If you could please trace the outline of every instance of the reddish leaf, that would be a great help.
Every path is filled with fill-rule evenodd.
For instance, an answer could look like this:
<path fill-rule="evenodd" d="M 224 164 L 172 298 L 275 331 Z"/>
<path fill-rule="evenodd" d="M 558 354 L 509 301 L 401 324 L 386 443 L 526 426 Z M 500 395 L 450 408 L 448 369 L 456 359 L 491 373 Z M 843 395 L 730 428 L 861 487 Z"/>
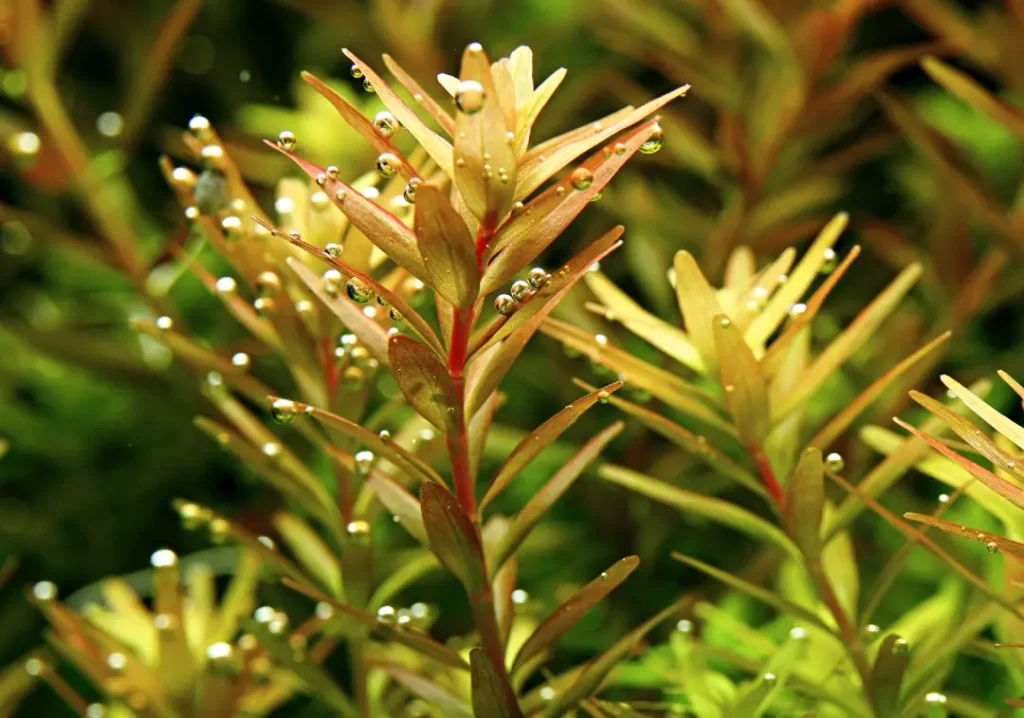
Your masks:
<path fill-rule="evenodd" d="M 496 667 L 482 649 L 476 648 L 470 651 L 472 697 L 473 711 L 475 718 L 522 718 L 523 714 L 519 707 L 513 690 L 502 670 Z"/>
<path fill-rule="evenodd" d="M 812 447 L 804 451 L 790 481 L 788 488 L 786 503 L 791 534 L 805 556 L 810 559 L 817 558 L 821 552 L 821 525 L 824 505 L 823 466 L 821 453 L 819 449 Z"/>
<path fill-rule="evenodd" d="M 640 560 L 635 555 L 622 559 L 614 564 L 560 605 L 540 623 L 520 649 L 512 665 L 511 672 L 515 673 L 520 670 L 536 656 L 544 652 L 581 619 L 584 614 L 606 596 L 627 578 L 639 564 Z"/>
<path fill-rule="evenodd" d="M 407 336 L 397 334 L 390 337 L 389 346 L 390 368 L 403 394 L 417 412 L 440 430 L 447 431 L 458 407 L 459 398 L 448 370 L 426 346 Z"/>
<path fill-rule="evenodd" d="M 425 545 L 428 541 L 422 518 L 422 512 L 419 500 L 394 480 L 377 470 L 367 479 L 366 483 L 374 492 L 377 497 L 384 506 L 411 535 Z"/>
<path fill-rule="evenodd" d="M 423 520 L 430 549 L 444 566 L 463 583 L 468 593 L 472 594 L 480 590 L 485 579 L 485 568 L 482 547 L 474 524 L 461 508 L 452 493 L 437 484 L 424 484 L 421 489 L 420 500 Z"/>
<path fill-rule="evenodd" d="M 747 344 L 740 329 L 724 314 L 716 314 L 712 319 L 712 331 L 726 404 L 743 441 L 749 447 L 760 447 L 770 428 L 767 387 L 760 365 Z"/>
<path fill-rule="evenodd" d="M 904 673 L 909 663 L 909 653 L 906 641 L 895 634 L 889 634 L 882 642 L 878 650 L 877 656 L 866 686 L 869 697 L 876 716 L 887 716 L 899 714 L 901 685 Z"/>
<path fill-rule="evenodd" d="M 383 58 L 385 65 L 398 80 L 421 106 L 438 124 L 449 136 L 453 136 L 455 124 L 453 119 L 390 55 L 384 53 Z"/>
<path fill-rule="evenodd" d="M 476 299 L 479 291 L 479 271 L 473 238 L 460 217 L 443 193 L 431 185 L 424 185 L 416 193 L 415 230 L 430 286 L 455 307 L 465 308 L 471 306 Z"/>
<path fill-rule="evenodd" d="M 937 528 L 945 532 L 984 543 L 986 547 L 990 544 L 994 544 L 996 551 L 1007 555 L 1019 562 L 1024 562 L 1024 543 L 1017 542 L 987 531 L 973 528 L 927 515 L 909 512 L 904 514 L 903 518 Z"/>

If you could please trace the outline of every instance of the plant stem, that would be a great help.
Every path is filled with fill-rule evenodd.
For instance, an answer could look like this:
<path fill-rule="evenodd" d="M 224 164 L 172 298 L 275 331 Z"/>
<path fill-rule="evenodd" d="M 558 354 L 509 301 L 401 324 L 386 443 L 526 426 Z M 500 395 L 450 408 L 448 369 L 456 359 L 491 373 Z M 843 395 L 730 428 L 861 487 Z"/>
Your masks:
<path fill-rule="evenodd" d="M 806 558 L 807 567 L 822 599 L 833 616 L 843 638 L 846 648 L 858 671 L 865 686 L 870 675 L 870 668 L 861 648 L 859 634 L 847 616 L 824 571 L 820 558 Z"/>
<path fill-rule="evenodd" d="M 760 447 L 752 446 L 748 449 L 758 469 L 762 482 L 781 513 L 785 512 L 785 500 L 783 492 L 775 476 L 767 457 L 764 452 Z"/>
<path fill-rule="evenodd" d="M 475 624 L 480 635 L 483 650 L 488 656 L 496 669 L 505 675 L 504 645 L 498 627 L 494 606 L 493 594 L 490 583 L 485 581 L 481 591 L 470 596 Z"/>

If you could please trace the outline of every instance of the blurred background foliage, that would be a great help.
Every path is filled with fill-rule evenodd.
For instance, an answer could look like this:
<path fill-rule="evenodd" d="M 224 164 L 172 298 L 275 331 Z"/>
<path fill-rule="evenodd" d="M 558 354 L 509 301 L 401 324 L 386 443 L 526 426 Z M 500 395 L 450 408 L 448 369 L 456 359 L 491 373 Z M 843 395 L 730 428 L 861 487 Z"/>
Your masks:
<path fill-rule="evenodd" d="M 28 29 L 14 26 L 15 5 L 34 7 L 32 0 L 0 0 L 0 223 L 0 561 L 13 568 L 0 592 L 0 665 L 35 645 L 43 622 L 23 597 L 26 585 L 52 579 L 66 596 L 106 575 L 131 573 L 159 546 L 187 554 L 206 545 L 181 529 L 169 502 L 185 495 L 258 529 L 279 499 L 193 427 L 192 416 L 208 409 L 196 377 L 157 344 L 127 329 L 129 318 L 172 314 L 208 345 L 231 346 L 244 333 L 193 276 L 175 276 L 168 249 L 185 241 L 187 226 L 156 165 L 159 155 L 184 156 L 179 133 L 195 112 L 210 118 L 261 201 L 270 204 L 273 184 L 292 169 L 259 142 L 285 128 L 296 132 L 306 158 L 354 176 L 372 168 L 374 154 L 297 75 L 308 68 L 371 114 L 382 106 L 352 78 L 341 45 L 368 59 L 388 51 L 433 92 L 432 76 L 453 69 L 465 44 L 480 40 L 496 58 L 527 42 L 536 54 L 539 78 L 562 66 L 570 72 L 535 131 L 541 139 L 688 81 L 691 93 L 662 112 L 666 150 L 634 161 L 544 259 L 552 267 L 613 223 L 626 223 L 626 244 L 601 270 L 662 318 L 676 316 L 666 272 L 677 249 L 691 250 L 715 284 L 732 249 L 747 244 L 762 261 L 789 245 L 805 243 L 840 209 L 852 215 L 839 252 L 858 242 L 866 251 L 828 303 L 815 328 L 817 341 L 830 339 L 901 267 L 918 260 L 926 271 L 909 299 L 826 388 L 829 408 L 857 395 L 879 372 L 948 328 L 955 337 L 875 405 L 862 421 L 882 424 L 907 405 L 906 388 L 936 389 L 939 370 L 963 380 L 1024 367 L 1024 204 L 1021 200 L 1024 126 L 1017 111 L 1024 74 L 1024 3 L 938 0 L 519 0 L 368 0 L 336 3 L 302 0 L 240 2 L 64 0 L 45 3 L 47 22 Z M 543 547 L 521 563 L 520 585 L 549 605 L 623 554 L 637 552 L 643 560 L 636 576 L 570 634 L 563 648 L 578 658 L 591 655 L 614 635 L 688 589 L 717 590 L 668 558 L 672 549 L 742 572 L 751 547 L 726 529 L 681 518 L 676 512 L 594 479 L 580 482 L 556 510 Z M 570 379 L 599 380 L 599 371 L 540 337 L 510 375 L 489 462 L 494 467 L 527 430 L 579 395 Z M 608 452 L 613 461 L 684 485 L 696 483 L 675 449 L 633 425 Z M 909 565 L 878 618 L 896 617 L 939 590 L 947 570 L 924 558 Z M 865 515 L 854 532 L 856 552 L 870 576 L 899 545 L 895 532 Z M 517 506 L 581 438 L 592 434 L 601 419 L 591 417 L 533 466 L 504 500 Z M 1006 104 L 1003 116 L 948 90 L 921 60 L 937 56 Z M 656 363 L 665 360 L 585 308 L 582 289 L 563 304 L 559 313 Z M 885 496 L 886 505 L 902 511 L 930 503 L 941 490 L 934 480 L 914 473 Z M 994 706 L 1015 688 L 979 678 L 980 663 L 968 656 L 952 682 Z M 853 480 L 879 458 L 850 431 L 839 447 Z M 255 368 L 275 386 L 288 385 L 284 369 L 254 357 Z M 22 69 L 31 55 L 45 68 L 37 77 Z M 989 398 L 1014 416 L 1007 391 Z M 752 608 L 742 602 L 729 607 L 749 619 Z M 441 605 L 462 610 L 454 590 Z"/>

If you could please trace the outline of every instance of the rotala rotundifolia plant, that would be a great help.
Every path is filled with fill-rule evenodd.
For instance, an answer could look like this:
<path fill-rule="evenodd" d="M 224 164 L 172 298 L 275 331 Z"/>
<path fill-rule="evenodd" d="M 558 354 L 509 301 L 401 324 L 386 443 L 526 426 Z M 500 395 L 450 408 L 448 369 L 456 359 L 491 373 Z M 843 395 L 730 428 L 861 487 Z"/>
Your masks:
<path fill-rule="evenodd" d="M 621 227 L 610 230 L 556 270 L 531 265 L 634 154 L 658 151 L 663 134 L 653 113 L 687 87 L 531 146 L 531 128 L 566 72 L 560 70 L 534 88 L 531 50 L 523 47 L 492 65 L 479 43 L 466 48 L 459 77 L 439 77 L 451 101 L 437 102 L 387 56 L 385 63 L 437 128 L 433 130 L 372 68 L 347 51 L 353 74 L 386 108 L 369 119 L 325 83 L 306 72 L 302 75 L 378 153 L 375 170 L 348 183 L 335 166 L 319 167 L 301 158 L 302 138 L 285 129 L 270 146 L 292 159 L 306 176 L 279 182 L 272 216 L 262 211 L 208 120 L 196 115 L 183 139 L 202 171 L 161 160 L 192 230 L 192 245 L 174 249 L 178 267 L 192 271 L 252 336 L 224 351 L 188 339 L 181 320 L 165 315 L 136 328 L 205 374 L 204 390 L 220 417 L 198 417 L 197 425 L 284 495 L 288 506 L 273 517 L 279 542 L 186 500 L 175 506 L 189 526 L 205 526 L 216 541 L 240 545 L 240 568 L 253 563 L 318 602 L 312 616 L 292 628 L 287 614 L 270 606 L 253 607 L 252 571 L 241 568 L 218 613 L 202 580 L 189 603 L 181 598 L 177 557 L 166 549 L 153 554 L 155 597 L 152 615 L 116 583 L 106 595 L 107 608 L 88 612 L 84 622 L 56 601 L 52 584 L 39 584 L 33 594 L 55 626 L 51 644 L 90 678 L 115 715 L 194 716 L 265 715 L 298 690 L 345 716 L 482 716 L 563 715 L 596 690 L 612 666 L 678 606 L 670 606 L 619 641 L 608 653 L 561 677 L 558 688 L 524 685 L 551 655 L 554 642 L 633 571 L 639 560 L 630 556 L 614 564 L 513 643 L 517 551 L 548 510 L 623 427 L 618 422 L 599 432 L 569 458 L 515 516 L 486 515 L 489 503 L 590 407 L 607 402 L 622 382 L 591 391 L 535 429 L 513 449 L 481 492 L 478 477 L 483 448 L 502 397 L 498 386 L 524 347 L 564 295 L 592 266 L 620 245 Z M 466 588 L 474 630 L 461 651 L 430 638 L 430 606 L 395 609 L 389 599 L 440 564 Z M 393 517 L 421 547 L 375 554 L 373 521 Z M 260 409 L 313 445 L 324 461 L 309 463 L 258 416 Z M 288 367 L 294 390 L 273 391 L 254 375 L 275 355 Z M 347 647 L 351 674 L 339 685 L 320 665 L 341 642 Z M 92 711 L 51 669 L 45 657 L 35 656 L 33 668 L 79 708 Z M 377 374 L 387 371 L 398 389 L 379 401 Z M 228 266 L 221 278 L 207 267 Z"/>

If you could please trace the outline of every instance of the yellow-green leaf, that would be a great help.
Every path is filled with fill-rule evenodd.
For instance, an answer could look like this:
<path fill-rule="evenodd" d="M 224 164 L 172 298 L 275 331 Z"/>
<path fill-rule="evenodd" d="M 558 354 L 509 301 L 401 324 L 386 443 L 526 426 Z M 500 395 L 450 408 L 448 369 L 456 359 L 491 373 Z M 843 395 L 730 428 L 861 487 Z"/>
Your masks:
<path fill-rule="evenodd" d="M 1019 425 L 996 410 L 979 397 L 958 382 L 947 375 L 942 375 L 941 380 L 956 396 L 990 426 L 995 429 L 1021 449 L 1024 449 L 1024 428 Z"/>
<path fill-rule="evenodd" d="M 691 254 L 685 250 L 676 253 L 674 261 L 676 295 L 685 326 L 687 334 L 699 352 L 705 366 L 713 370 L 718 366 L 713 326 L 713 317 L 724 313 L 713 290 Z"/>
<path fill-rule="evenodd" d="M 804 451 L 790 481 L 787 491 L 787 508 L 791 534 L 805 555 L 810 559 L 817 558 L 821 552 L 821 527 L 824 503 L 823 468 L 822 458 L 820 450 L 812 447 Z"/>
<path fill-rule="evenodd" d="M 389 340 L 390 367 L 402 393 L 417 412 L 440 430 L 447 431 L 458 408 L 458 396 L 453 382 L 446 368 L 426 346 L 409 337 L 396 333 Z"/>
<path fill-rule="evenodd" d="M 458 214 L 441 191 L 430 185 L 424 185 L 416 192 L 415 229 L 419 247 L 429 280 L 430 286 L 454 306 L 462 308 L 468 307 L 476 300 L 479 289 L 479 272 L 473 238 Z"/>
<path fill-rule="evenodd" d="M 712 332 L 726 404 L 743 441 L 749 447 L 759 447 L 770 430 L 768 401 L 766 383 L 759 364 L 746 342 L 740 329 L 724 314 L 717 314 L 712 317 Z"/>
<path fill-rule="evenodd" d="M 344 600 L 341 564 L 324 542 L 308 524 L 293 514 L 285 512 L 277 512 L 273 518 L 274 525 L 283 539 L 300 564 L 338 599 Z"/>

